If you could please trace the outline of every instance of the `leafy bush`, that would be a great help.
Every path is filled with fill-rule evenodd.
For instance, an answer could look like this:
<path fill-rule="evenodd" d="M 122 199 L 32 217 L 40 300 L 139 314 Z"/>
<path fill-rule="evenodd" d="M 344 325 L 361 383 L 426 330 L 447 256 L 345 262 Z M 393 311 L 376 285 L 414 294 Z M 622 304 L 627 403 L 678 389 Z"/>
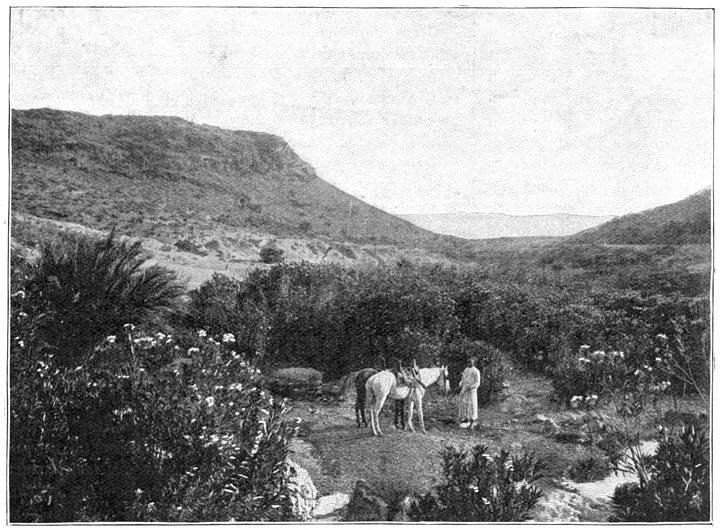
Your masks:
<path fill-rule="evenodd" d="M 475 341 L 462 337 L 452 342 L 443 349 L 443 356 L 446 360 L 451 374 L 458 374 L 458 379 L 452 383 L 453 388 L 459 384 L 461 374 L 467 364 L 468 358 L 472 357 L 476 358 L 476 366 L 481 374 L 481 384 L 477 391 L 478 397 L 478 404 L 482 406 L 490 402 L 493 396 L 502 391 L 504 379 L 504 372 L 501 354 L 499 350 L 481 341 Z"/>
<path fill-rule="evenodd" d="M 577 482 L 585 482 L 596 481 L 604 478 L 611 473 L 611 467 L 607 457 L 601 451 L 593 452 L 575 461 L 569 471 L 569 478 Z"/>
<path fill-rule="evenodd" d="M 81 236 L 54 244 L 49 243 L 44 246 L 38 263 L 30 268 L 22 288 L 27 298 L 27 312 L 37 316 L 36 334 L 30 338 L 51 351 L 57 363 L 75 365 L 80 362 L 84 353 L 104 336 L 119 333 L 126 322 L 148 321 L 171 310 L 184 289 L 177 283 L 175 273 L 158 266 L 145 267 L 141 244 L 115 240 L 113 233 L 104 239 Z"/>
<path fill-rule="evenodd" d="M 54 355 L 32 349 L 31 342 L 18 337 L 12 342 L 10 413 L 10 519 L 14 522 L 129 521 L 270 521 L 291 519 L 293 486 L 285 457 L 296 428 L 283 420 L 286 408 L 261 389 L 260 373 L 233 350 L 233 337 L 227 334 L 219 340 L 197 336 L 180 339 L 160 333 L 134 336 L 128 324 L 128 337 L 110 336 L 97 348 L 97 363 L 70 369 L 56 362 Z M 156 359 L 176 357 L 174 364 L 162 366 Z M 129 359 L 123 363 L 102 364 L 105 359 Z"/>
<path fill-rule="evenodd" d="M 261 248 L 259 255 L 262 262 L 270 264 L 279 263 L 283 261 L 283 257 L 284 251 L 280 249 L 273 245 L 267 245 Z"/>
<path fill-rule="evenodd" d="M 470 449 L 458 450 L 449 446 L 443 452 L 443 466 L 446 482 L 420 498 L 417 504 L 410 509 L 410 518 L 415 521 L 437 521 L 452 522 L 456 521 L 477 522 L 483 521 L 502 522 L 522 521 L 526 519 L 529 512 L 541 497 L 542 493 L 530 483 L 535 479 L 535 464 L 532 458 L 526 455 L 513 457 L 503 449 L 498 456 L 491 456 L 486 445 L 478 445 Z"/>
<path fill-rule="evenodd" d="M 668 435 L 661 440 L 656 455 L 647 458 L 647 480 L 641 480 L 639 484 L 624 484 L 615 489 L 613 496 L 617 518 L 622 521 L 653 522 L 710 521 L 710 451 L 708 428 L 697 424 L 687 424 L 677 436 Z"/>
<path fill-rule="evenodd" d="M 241 282 L 218 273 L 214 273 L 211 279 L 207 281 L 198 288 L 189 293 L 190 299 L 187 312 L 187 324 L 196 329 L 205 329 L 214 334 L 226 332 L 231 332 L 237 335 L 239 331 L 245 324 L 239 299 L 242 286 Z"/>

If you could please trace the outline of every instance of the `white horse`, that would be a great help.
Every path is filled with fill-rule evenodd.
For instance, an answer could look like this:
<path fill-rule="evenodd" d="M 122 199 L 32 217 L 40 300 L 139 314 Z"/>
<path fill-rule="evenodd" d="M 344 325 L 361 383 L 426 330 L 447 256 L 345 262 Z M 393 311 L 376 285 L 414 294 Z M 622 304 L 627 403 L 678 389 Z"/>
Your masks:
<path fill-rule="evenodd" d="M 414 408 L 417 404 L 418 415 L 421 431 L 426 434 L 422 405 L 422 401 L 427 387 L 438 382 L 446 395 L 450 389 L 447 366 L 424 368 L 419 370 L 419 384 L 414 386 L 398 386 L 395 375 L 389 371 L 382 371 L 370 377 L 366 383 L 367 406 L 370 410 L 373 435 L 382 436 L 379 423 L 379 416 L 383 406 L 388 397 L 395 399 L 409 399 L 410 403 L 409 407 L 408 426 L 410 430 L 414 431 L 412 420 Z"/>

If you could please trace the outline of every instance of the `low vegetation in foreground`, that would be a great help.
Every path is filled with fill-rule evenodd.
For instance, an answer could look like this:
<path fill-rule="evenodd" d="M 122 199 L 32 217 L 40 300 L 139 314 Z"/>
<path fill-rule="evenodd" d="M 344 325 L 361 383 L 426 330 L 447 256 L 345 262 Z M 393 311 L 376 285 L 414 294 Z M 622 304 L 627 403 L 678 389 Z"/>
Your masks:
<path fill-rule="evenodd" d="M 709 447 L 703 417 L 684 417 L 677 406 L 689 394 L 702 400 L 709 390 L 709 298 L 681 291 L 630 290 L 599 284 L 589 291 L 584 283 L 542 284 L 497 280 L 480 271 L 404 266 L 363 271 L 305 264 L 281 264 L 254 272 L 243 282 L 218 275 L 198 289 L 186 294 L 169 272 L 146 266 L 136 246 L 118 242 L 111 236 L 99 242 L 82 237 L 42 248 L 38 261 L 12 260 L 10 372 L 10 520 L 16 522 L 122 521 L 282 521 L 303 518 L 297 506 L 297 486 L 286 457 L 298 427 L 286 412 L 286 403 L 267 391 L 265 373 L 276 368 L 299 366 L 318 369 L 331 380 L 392 357 L 426 366 L 438 362 L 448 363 L 454 389 L 467 356 L 480 357 L 484 380 L 480 403 L 492 403 L 505 381 L 504 356 L 521 366 L 551 379 L 557 406 L 588 412 L 610 406 L 615 413 L 597 447 L 611 467 L 632 469 L 641 479 L 638 485 L 616 491 L 617 519 L 644 520 L 649 512 L 662 519 L 709 520 Z M 419 520 L 523 520 L 539 497 L 532 483 L 536 466 L 530 457 L 476 447 L 469 453 L 448 450 L 443 457 L 445 482 L 420 496 L 412 516 Z M 636 448 L 652 435 L 661 442 L 656 455 L 648 460 Z M 589 460 L 575 472 L 589 474 L 600 465 Z"/>

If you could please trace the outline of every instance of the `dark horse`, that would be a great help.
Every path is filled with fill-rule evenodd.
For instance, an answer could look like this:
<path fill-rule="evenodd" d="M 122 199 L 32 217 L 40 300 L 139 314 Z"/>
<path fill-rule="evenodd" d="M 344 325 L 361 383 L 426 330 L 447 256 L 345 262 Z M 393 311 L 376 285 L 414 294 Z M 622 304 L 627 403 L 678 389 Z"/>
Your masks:
<path fill-rule="evenodd" d="M 342 386 L 341 395 L 344 395 L 351 384 L 354 383 L 356 391 L 355 411 L 357 427 L 368 426 L 366 419 L 366 383 L 369 378 L 380 371 L 374 368 L 367 368 L 359 371 L 350 373 L 346 378 Z M 394 425 L 398 428 L 405 429 L 405 400 L 396 400 L 394 412 Z M 384 365 L 384 358 L 381 357 L 382 363 Z"/>

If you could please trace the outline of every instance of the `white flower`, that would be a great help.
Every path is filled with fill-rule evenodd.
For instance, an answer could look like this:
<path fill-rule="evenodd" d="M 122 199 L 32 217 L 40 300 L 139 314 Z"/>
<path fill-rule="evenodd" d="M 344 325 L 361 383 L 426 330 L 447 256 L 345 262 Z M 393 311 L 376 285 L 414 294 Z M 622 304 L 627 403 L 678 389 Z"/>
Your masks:
<path fill-rule="evenodd" d="M 192 347 L 188 349 L 187 354 L 190 356 L 194 354 L 196 354 L 200 352 L 200 349 L 196 347 Z"/>
<path fill-rule="evenodd" d="M 208 396 L 210 397 L 205 398 L 205 402 L 207 403 L 208 407 L 213 407 L 215 403 L 215 398 L 212 396 Z"/>
<path fill-rule="evenodd" d="M 206 337 L 207 333 L 206 331 L 201 329 L 197 331 L 197 335 L 200 337 Z"/>
<path fill-rule="evenodd" d="M 143 492 L 143 490 L 139 488 L 135 490 L 136 495 L 141 495 Z"/>
<path fill-rule="evenodd" d="M 659 357 L 656 357 L 655 360 L 656 363 L 661 363 L 662 361 L 663 360 Z"/>
<path fill-rule="evenodd" d="M 641 374 L 641 370 L 637 369 L 636 369 L 634 373 L 635 376 L 639 376 Z"/>
<path fill-rule="evenodd" d="M 135 327 L 134 325 L 130 323 L 126 323 L 123 327 L 126 332 L 134 331 Z"/>
<path fill-rule="evenodd" d="M 231 333 L 225 333 L 223 336 L 222 341 L 223 343 L 234 342 L 235 342 L 235 338 L 233 334 Z"/>
<path fill-rule="evenodd" d="M 116 339 L 116 337 L 115 335 L 111 335 L 106 338 L 107 342 L 112 344 L 115 343 Z"/>

